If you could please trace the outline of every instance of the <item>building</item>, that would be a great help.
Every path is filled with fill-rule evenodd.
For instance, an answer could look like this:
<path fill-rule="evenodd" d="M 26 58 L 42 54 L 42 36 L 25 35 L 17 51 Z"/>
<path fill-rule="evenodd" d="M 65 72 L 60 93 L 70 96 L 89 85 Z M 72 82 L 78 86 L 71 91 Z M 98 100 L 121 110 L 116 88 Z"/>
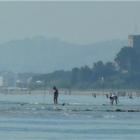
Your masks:
<path fill-rule="evenodd" d="M 128 46 L 136 49 L 140 49 L 140 35 L 129 35 L 128 38 Z"/>

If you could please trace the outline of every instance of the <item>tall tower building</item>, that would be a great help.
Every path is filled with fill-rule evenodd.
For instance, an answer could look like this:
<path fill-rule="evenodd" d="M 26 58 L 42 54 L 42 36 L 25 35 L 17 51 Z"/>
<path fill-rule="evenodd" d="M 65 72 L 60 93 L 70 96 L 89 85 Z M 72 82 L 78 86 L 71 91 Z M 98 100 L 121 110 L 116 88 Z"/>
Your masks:
<path fill-rule="evenodd" d="M 140 35 L 129 35 L 128 38 L 128 46 L 133 48 L 138 49 L 140 50 Z"/>

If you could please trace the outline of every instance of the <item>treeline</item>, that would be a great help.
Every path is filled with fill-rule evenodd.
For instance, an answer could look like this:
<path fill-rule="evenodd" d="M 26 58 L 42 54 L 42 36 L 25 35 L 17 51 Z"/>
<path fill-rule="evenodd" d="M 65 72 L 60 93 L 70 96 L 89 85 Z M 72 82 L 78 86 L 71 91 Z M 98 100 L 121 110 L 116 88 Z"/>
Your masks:
<path fill-rule="evenodd" d="M 104 63 L 101 61 L 94 63 L 92 67 L 86 66 L 84 66 L 80 68 L 76 67 L 71 70 L 72 71 L 66 71 L 62 70 L 47 74 L 40 74 L 33 77 L 31 82 L 30 85 L 31 88 L 40 88 L 40 87 L 44 88 L 51 87 L 55 85 L 60 88 L 67 88 L 72 89 L 70 88 L 85 89 L 92 88 L 96 89 L 115 88 L 128 88 L 139 89 L 140 87 L 140 50 L 133 48 L 127 47 L 123 47 L 117 55 L 114 60 L 114 62 L 110 62 Z"/>

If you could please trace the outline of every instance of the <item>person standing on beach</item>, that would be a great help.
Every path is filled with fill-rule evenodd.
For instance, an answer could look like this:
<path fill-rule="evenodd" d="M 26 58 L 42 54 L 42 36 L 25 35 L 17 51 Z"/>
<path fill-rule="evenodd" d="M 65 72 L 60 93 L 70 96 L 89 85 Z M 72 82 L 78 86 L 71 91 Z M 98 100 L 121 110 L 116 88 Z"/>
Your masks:
<path fill-rule="evenodd" d="M 59 94 L 58 90 L 54 85 L 53 89 L 54 91 L 54 104 L 58 104 L 58 94 Z"/>

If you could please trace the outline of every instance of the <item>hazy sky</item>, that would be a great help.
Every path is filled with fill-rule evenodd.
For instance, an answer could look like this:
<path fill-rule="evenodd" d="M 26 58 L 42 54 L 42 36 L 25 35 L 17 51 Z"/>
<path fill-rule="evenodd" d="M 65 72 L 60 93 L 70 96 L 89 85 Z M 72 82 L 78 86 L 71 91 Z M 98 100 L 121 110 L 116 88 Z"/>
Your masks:
<path fill-rule="evenodd" d="M 60 38 L 61 40 L 76 43 L 89 43 L 113 39 L 122 39 L 127 38 L 127 35 L 135 32 L 140 33 L 140 2 L 97 2 L 92 2 L 0 2 L 0 43 L 10 40 L 17 39 L 21 39 L 29 37 L 38 36 L 42 35 L 50 38 L 53 37 Z"/>

